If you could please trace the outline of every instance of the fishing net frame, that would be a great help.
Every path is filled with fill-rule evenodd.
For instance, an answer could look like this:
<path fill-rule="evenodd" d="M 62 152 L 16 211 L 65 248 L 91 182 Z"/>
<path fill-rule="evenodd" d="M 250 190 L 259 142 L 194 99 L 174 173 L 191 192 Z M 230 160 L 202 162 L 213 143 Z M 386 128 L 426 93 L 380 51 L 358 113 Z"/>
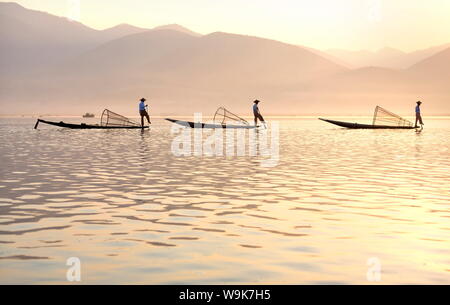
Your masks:
<path fill-rule="evenodd" d="M 219 107 L 215 113 L 214 116 L 213 120 L 215 123 L 222 124 L 222 125 L 226 124 L 227 119 L 245 125 L 249 125 L 248 121 L 231 112 L 225 108 L 223 107 Z"/>
<path fill-rule="evenodd" d="M 372 125 L 395 126 L 413 127 L 413 123 L 379 106 L 378 105 L 375 109 L 374 114 L 373 121 Z"/>
<path fill-rule="evenodd" d="M 112 127 L 133 127 L 140 126 L 140 124 L 124 116 L 118 114 L 107 109 L 105 109 L 102 114 L 101 119 L 101 126 Z"/>

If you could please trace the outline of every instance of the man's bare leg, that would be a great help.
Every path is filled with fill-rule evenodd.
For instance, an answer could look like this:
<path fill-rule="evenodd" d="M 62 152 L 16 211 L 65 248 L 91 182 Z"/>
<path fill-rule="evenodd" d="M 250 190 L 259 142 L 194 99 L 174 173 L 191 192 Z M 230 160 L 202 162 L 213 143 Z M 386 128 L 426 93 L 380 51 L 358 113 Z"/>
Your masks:
<path fill-rule="evenodd" d="M 267 130 L 267 128 L 266 123 L 262 115 L 260 114 L 259 113 L 258 117 L 260 121 Z"/>

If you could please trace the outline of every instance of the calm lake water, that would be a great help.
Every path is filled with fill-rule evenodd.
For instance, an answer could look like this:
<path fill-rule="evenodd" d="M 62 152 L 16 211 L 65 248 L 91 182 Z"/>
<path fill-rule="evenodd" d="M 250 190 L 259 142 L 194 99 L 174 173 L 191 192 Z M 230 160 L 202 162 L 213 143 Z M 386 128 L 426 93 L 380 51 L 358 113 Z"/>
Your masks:
<path fill-rule="evenodd" d="M 170 149 L 175 135 L 170 133 L 171 123 L 156 118 L 150 131 L 66 130 L 41 124 L 38 131 L 32 129 L 35 119 L 2 119 L 0 124 L 0 283 L 66 283 L 67 258 L 78 257 L 81 262 L 81 283 L 188 284 L 264 284 L 367 283 L 374 257 L 381 265 L 381 284 L 450 284 L 450 118 L 426 118 L 426 127 L 420 134 L 410 130 L 345 130 L 311 118 L 279 119 L 279 161 L 275 167 L 261 167 L 262 156 L 205 156 L 175 157 Z M 352 117 L 349 121 L 371 121 Z M 75 122 L 80 119 L 63 119 Z"/>

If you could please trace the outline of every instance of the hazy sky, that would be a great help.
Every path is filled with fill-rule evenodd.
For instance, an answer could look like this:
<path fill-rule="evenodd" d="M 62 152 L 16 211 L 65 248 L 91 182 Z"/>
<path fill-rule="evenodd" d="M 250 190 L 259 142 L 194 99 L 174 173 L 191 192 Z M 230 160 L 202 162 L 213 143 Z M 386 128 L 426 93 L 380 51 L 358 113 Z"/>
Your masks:
<path fill-rule="evenodd" d="M 335 48 L 356 49 L 377 49 L 388 46 L 407 51 L 425 48 L 450 42 L 450 0 L 267 0 L 86 0 L 17 0 L 16 2 L 28 8 L 40 10 L 61 16 L 72 16 L 90 27 L 101 29 L 124 23 L 149 28 L 164 24 L 177 23 L 203 34 L 219 31 L 259 36 L 320 49 Z"/>

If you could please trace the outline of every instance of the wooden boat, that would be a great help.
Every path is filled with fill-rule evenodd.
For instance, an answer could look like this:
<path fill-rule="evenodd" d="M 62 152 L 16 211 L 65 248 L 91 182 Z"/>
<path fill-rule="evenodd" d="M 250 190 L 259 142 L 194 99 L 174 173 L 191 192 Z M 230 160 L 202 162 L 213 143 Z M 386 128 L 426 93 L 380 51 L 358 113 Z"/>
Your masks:
<path fill-rule="evenodd" d="M 67 128 L 72 129 L 136 129 L 149 128 L 149 126 L 143 126 L 145 127 L 137 126 L 110 126 L 92 125 L 81 123 L 82 124 L 77 124 L 65 123 L 61 121 L 59 122 L 45 121 L 47 120 L 38 119 L 34 128 L 36 129 L 37 128 L 39 123 L 43 123 L 59 127 Z"/>
<path fill-rule="evenodd" d="M 188 121 L 184 121 L 167 118 L 166 119 L 167 121 L 178 124 L 179 125 L 192 128 L 208 128 L 215 129 L 219 128 L 238 129 L 252 129 L 257 127 L 255 126 L 249 125 L 245 125 L 225 124 L 221 124 L 201 123 L 196 123 Z"/>
<path fill-rule="evenodd" d="M 200 122 L 196 123 L 188 121 L 184 121 L 166 118 L 167 121 L 183 126 L 193 128 L 204 128 L 219 129 L 223 128 L 234 129 L 253 129 L 259 127 L 259 126 L 250 125 L 246 120 L 233 113 L 229 111 L 223 107 L 219 107 L 215 113 L 213 119 L 213 123 L 202 123 Z"/>
<path fill-rule="evenodd" d="M 414 129 L 419 127 L 409 126 L 395 126 L 383 125 L 363 124 L 346 122 L 331 120 L 319 118 L 321 120 L 338 126 L 353 129 Z"/>
<path fill-rule="evenodd" d="M 74 129 L 141 129 L 150 128 L 147 126 L 143 127 L 138 123 L 123 116 L 113 112 L 107 109 L 105 109 L 102 114 L 100 125 L 96 124 L 87 124 L 83 123 L 79 124 L 65 123 L 61 121 L 59 122 L 55 122 L 38 119 L 35 125 L 34 129 L 37 129 L 38 125 L 40 122 L 51 125 L 65 128 Z"/>
<path fill-rule="evenodd" d="M 373 118 L 372 124 L 364 124 L 345 122 L 326 119 L 319 118 L 320 120 L 339 126 L 352 129 L 414 129 L 419 128 L 414 126 L 413 127 L 413 123 L 379 106 L 376 106 Z"/>

